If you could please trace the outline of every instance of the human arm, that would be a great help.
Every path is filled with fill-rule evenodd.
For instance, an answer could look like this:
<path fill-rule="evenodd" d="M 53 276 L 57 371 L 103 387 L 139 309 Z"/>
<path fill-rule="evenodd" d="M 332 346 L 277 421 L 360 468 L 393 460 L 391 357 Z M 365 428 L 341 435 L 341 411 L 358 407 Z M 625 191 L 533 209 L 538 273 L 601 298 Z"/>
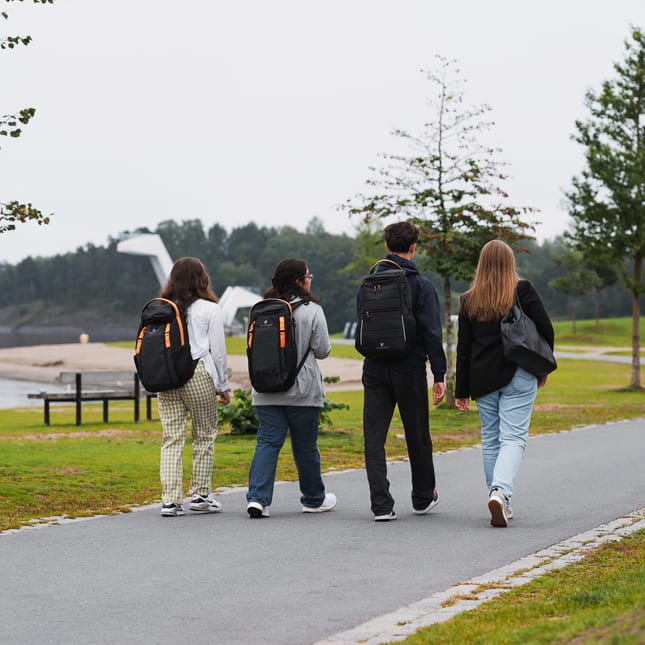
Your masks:
<path fill-rule="evenodd" d="M 223 316 L 221 308 L 217 305 L 210 307 L 208 327 L 208 333 L 209 353 L 212 359 L 216 374 L 214 379 L 216 384 L 217 390 L 220 396 L 224 395 L 229 396 L 228 372 L 227 363 Z"/>
<path fill-rule="evenodd" d="M 443 348 L 439 298 L 437 293 L 428 279 L 419 280 L 417 299 L 415 309 L 415 314 L 418 330 L 421 335 L 424 351 L 429 361 L 435 384 L 444 384 L 446 369 L 446 358 Z"/>
<path fill-rule="evenodd" d="M 455 395 L 456 399 L 465 399 L 467 402 L 471 394 L 470 383 L 470 366 L 472 346 L 472 323 L 463 311 L 463 296 L 461 297 L 458 321 L 458 334 L 456 354 L 456 372 Z"/>
<path fill-rule="evenodd" d="M 537 292 L 528 280 L 522 280 L 518 283 L 517 290 L 517 294 L 522 310 L 535 324 L 537 330 L 541 337 L 548 343 L 553 351 L 554 345 L 554 332 L 552 324 L 541 300 Z"/>
<path fill-rule="evenodd" d="M 326 319 L 322 307 L 316 304 L 313 309 L 312 326 L 310 347 L 316 359 L 323 359 L 328 357 L 331 351 L 331 346 Z"/>

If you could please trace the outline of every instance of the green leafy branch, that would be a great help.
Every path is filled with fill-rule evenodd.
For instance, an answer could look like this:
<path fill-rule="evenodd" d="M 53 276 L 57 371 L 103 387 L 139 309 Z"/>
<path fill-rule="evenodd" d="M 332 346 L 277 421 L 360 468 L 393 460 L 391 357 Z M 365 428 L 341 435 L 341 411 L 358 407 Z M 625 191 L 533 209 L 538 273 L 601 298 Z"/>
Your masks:
<path fill-rule="evenodd" d="M 24 223 L 28 221 L 36 221 L 38 225 L 49 224 L 50 220 L 50 216 L 46 216 L 39 210 L 33 207 L 31 203 L 26 204 L 22 204 L 17 201 L 6 203 L 0 202 L 0 234 L 16 229 L 16 223 Z"/>

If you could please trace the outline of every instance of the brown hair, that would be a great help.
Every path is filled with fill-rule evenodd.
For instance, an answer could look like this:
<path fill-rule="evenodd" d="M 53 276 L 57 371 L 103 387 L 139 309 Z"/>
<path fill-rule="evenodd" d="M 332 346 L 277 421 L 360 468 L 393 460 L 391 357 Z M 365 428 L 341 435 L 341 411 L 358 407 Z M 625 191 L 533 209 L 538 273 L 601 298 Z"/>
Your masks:
<path fill-rule="evenodd" d="M 492 240 L 485 244 L 481 251 L 475 275 L 470 288 L 464 295 L 462 301 L 463 311 L 470 320 L 477 318 L 480 322 L 489 322 L 501 319 L 513 303 L 515 288 L 519 278 L 516 268 L 515 259 L 512 249 L 504 242 L 500 240 Z"/>
<path fill-rule="evenodd" d="M 200 298 L 217 303 L 217 298 L 210 287 L 210 279 L 203 264 L 198 258 L 190 257 L 184 257 L 175 261 L 167 284 L 161 289 L 160 296 L 178 303 L 182 308 L 186 309 L 194 302 Z"/>
<path fill-rule="evenodd" d="M 297 280 L 304 280 L 307 272 L 307 262 L 303 259 L 285 258 L 275 267 L 272 279 L 272 286 L 264 294 L 264 298 L 279 298 L 288 301 L 294 298 L 300 298 L 305 303 L 312 301 L 316 303 L 320 303 L 320 298 L 313 296 L 300 285 Z"/>

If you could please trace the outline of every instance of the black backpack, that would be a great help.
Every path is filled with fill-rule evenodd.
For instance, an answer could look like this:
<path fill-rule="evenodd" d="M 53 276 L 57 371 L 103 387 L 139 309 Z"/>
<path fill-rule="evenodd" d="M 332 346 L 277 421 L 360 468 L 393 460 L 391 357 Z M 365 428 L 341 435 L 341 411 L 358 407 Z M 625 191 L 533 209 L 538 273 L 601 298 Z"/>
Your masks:
<path fill-rule="evenodd" d="M 148 392 L 159 392 L 178 388 L 186 384 L 193 376 L 198 360 L 192 359 L 184 310 L 172 301 L 162 298 L 153 298 L 142 307 L 140 323 L 136 343 L 134 361 L 141 382 Z"/>
<path fill-rule="evenodd" d="M 255 391 L 266 393 L 286 391 L 291 388 L 309 352 L 307 350 L 298 365 L 293 311 L 304 302 L 300 301 L 291 304 L 284 300 L 276 298 L 268 298 L 255 303 L 249 311 L 249 325 L 247 335 L 247 348 L 248 370 L 251 383 Z"/>
<path fill-rule="evenodd" d="M 372 268 L 369 274 L 362 279 L 357 299 L 358 322 L 355 339 L 355 346 L 358 352 L 367 358 L 386 359 L 402 358 L 414 347 L 416 331 L 416 321 L 413 310 L 411 291 L 406 273 L 395 261 L 385 259 L 377 262 Z M 389 262 L 393 267 L 382 271 L 374 272 L 380 262 Z"/>

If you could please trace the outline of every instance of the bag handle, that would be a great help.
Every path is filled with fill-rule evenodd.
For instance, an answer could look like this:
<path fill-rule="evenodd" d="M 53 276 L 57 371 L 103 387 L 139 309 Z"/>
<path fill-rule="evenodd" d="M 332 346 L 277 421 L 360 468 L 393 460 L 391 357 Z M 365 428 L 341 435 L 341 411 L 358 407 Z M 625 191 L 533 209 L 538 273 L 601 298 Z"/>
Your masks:
<path fill-rule="evenodd" d="M 378 264 L 382 262 L 388 262 L 395 265 L 398 269 L 402 269 L 400 265 L 394 261 L 386 258 L 377 261 L 371 268 L 369 274 L 373 273 Z"/>

